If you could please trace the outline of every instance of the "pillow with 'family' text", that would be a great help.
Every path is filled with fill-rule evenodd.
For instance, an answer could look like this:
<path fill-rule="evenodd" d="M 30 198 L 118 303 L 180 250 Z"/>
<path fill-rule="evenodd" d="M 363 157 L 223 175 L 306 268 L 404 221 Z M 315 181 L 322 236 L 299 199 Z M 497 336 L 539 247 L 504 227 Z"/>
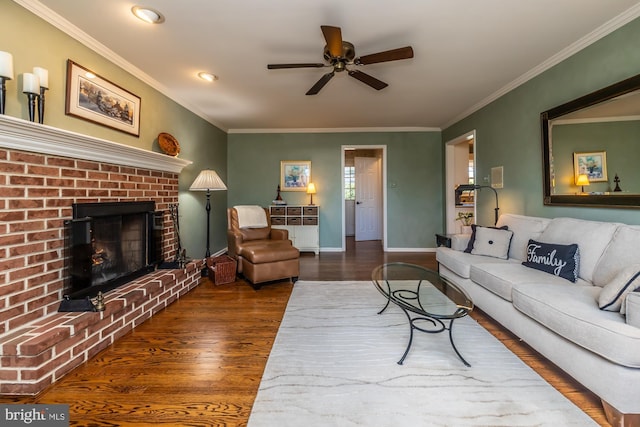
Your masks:
<path fill-rule="evenodd" d="M 598 298 L 598 302 L 600 310 L 615 311 L 620 311 L 621 314 L 625 314 L 625 299 L 629 293 L 640 289 L 640 264 L 632 264 L 621 270 L 614 279 L 604 286 Z"/>
<path fill-rule="evenodd" d="M 525 266 L 549 273 L 563 278 L 573 282 L 577 281 L 579 270 L 579 249 L 577 244 L 564 245 L 539 242 L 530 239 L 526 248 L 527 260 L 522 263 Z"/>

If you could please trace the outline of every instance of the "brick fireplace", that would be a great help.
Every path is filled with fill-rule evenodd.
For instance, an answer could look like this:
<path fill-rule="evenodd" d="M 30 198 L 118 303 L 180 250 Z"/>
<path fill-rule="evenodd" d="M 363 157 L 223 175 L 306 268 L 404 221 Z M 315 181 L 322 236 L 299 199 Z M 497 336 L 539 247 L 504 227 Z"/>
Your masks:
<path fill-rule="evenodd" d="M 102 312 L 57 313 L 66 281 L 64 265 L 64 221 L 71 219 L 73 203 L 140 201 L 154 201 L 156 210 L 162 211 L 162 259 L 172 260 L 175 256 L 177 245 L 169 212 L 169 204 L 178 204 L 178 173 L 191 162 L 112 142 L 85 136 L 0 115 L 0 394 L 36 394 L 74 368 L 89 359 L 197 285 L 199 281 L 199 265 L 192 263 L 182 270 L 157 270 L 105 294 L 106 310 Z"/>

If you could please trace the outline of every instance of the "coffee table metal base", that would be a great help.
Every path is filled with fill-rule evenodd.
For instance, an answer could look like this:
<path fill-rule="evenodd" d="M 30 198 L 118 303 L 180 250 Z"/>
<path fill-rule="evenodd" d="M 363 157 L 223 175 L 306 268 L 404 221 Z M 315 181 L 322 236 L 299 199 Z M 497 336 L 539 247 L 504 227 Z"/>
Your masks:
<path fill-rule="evenodd" d="M 406 316 L 409 322 L 410 330 L 409 342 L 405 351 L 401 358 L 397 363 L 402 365 L 410 350 L 413 340 L 414 329 L 426 333 L 439 333 L 448 330 L 449 332 L 449 339 L 452 347 L 458 357 L 467 367 L 472 367 L 462 356 L 455 345 L 452 333 L 453 323 L 454 319 L 444 319 L 449 321 L 448 328 L 443 321 L 443 320 L 423 315 L 419 315 L 412 318 L 408 311 L 399 305 L 398 307 L 402 309 Z M 421 321 L 427 322 L 432 325 L 432 329 L 426 329 L 415 324 Z M 377 314 L 382 314 L 389 305 L 390 300 L 387 300 L 386 305 Z M 398 291 L 400 292 L 407 293 L 407 291 Z"/>

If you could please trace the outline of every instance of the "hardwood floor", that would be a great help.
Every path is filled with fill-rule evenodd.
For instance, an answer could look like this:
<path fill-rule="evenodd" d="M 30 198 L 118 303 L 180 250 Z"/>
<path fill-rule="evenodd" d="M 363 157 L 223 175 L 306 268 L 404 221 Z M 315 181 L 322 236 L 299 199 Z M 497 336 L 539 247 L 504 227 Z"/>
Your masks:
<path fill-rule="evenodd" d="M 70 403 L 71 426 L 136 426 L 164 424 L 174 426 L 242 426 L 246 425 L 267 359 L 293 286 L 286 281 L 270 284 L 257 291 L 242 281 L 217 287 L 204 278 L 201 285 L 71 373 L 36 397 L 0 397 L 0 403 Z M 300 261 L 301 269 L 300 280 L 370 280 L 371 270 L 381 262 L 403 261 L 436 269 L 435 255 L 431 253 L 383 253 L 380 242 L 363 242 L 356 244 L 349 239 L 346 253 L 302 254 Z M 599 400 L 497 324 L 478 309 L 471 315 L 523 360 L 601 425 L 608 426 Z"/>

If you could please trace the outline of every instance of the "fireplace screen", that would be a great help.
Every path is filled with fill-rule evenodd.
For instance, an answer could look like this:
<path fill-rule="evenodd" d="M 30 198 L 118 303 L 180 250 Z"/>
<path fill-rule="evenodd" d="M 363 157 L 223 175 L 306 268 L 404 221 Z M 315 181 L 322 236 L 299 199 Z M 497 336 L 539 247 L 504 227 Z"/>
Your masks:
<path fill-rule="evenodd" d="M 94 203 L 73 205 L 74 219 L 66 223 L 66 240 L 68 276 L 69 281 L 64 293 L 71 298 L 93 297 L 100 291 L 105 292 L 153 270 L 160 261 L 161 253 L 160 247 L 162 236 L 162 212 L 154 212 L 155 207 L 154 202 L 124 202 L 120 203 Z"/>

